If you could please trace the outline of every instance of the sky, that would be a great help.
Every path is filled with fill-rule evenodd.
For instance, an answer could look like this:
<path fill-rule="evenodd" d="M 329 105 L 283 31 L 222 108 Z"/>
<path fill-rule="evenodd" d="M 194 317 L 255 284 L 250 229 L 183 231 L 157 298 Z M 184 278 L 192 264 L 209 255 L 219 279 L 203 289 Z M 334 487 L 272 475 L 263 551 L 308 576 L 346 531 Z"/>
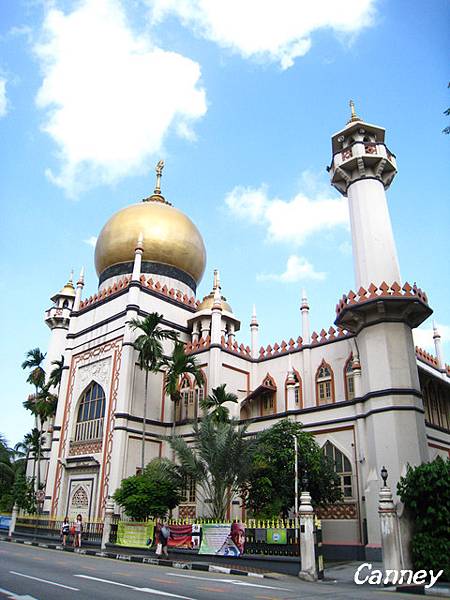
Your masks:
<path fill-rule="evenodd" d="M 443 112 L 448 106 L 449 5 L 447 1 L 319 0 L 83 0 L 78 2 L 19 0 L 0 3 L 0 132 L 2 148 L 0 195 L 3 215 L 0 223 L 1 407 L 0 432 L 14 445 L 33 425 L 22 405 L 30 390 L 20 365 L 27 350 L 38 346 L 45 352 L 50 332 L 42 319 L 53 294 L 63 286 L 72 270 L 86 269 L 85 295 L 94 294 L 98 284 L 93 261 L 95 238 L 112 213 L 153 193 L 155 166 L 160 157 L 166 161 L 161 190 L 172 204 L 190 216 L 203 235 L 207 251 L 207 269 L 197 292 L 200 299 L 211 290 L 213 269 L 220 269 L 222 290 L 242 324 L 237 339 L 247 345 L 252 304 L 256 304 L 262 345 L 300 335 L 300 298 L 304 287 L 308 293 L 312 329 L 328 328 L 334 322 L 336 301 L 354 285 L 347 201 L 330 186 L 326 169 L 331 159 L 331 135 L 343 127 L 349 116 L 348 99 L 354 99 L 359 116 L 386 129 L 386 144 L 397 157 L 399 172 L 387 194 L 403 281 L 416 282 L 427 294 L 443 339 L 446 358 L 450 363 L 450 315 L 448 166 L 450 138 L 441 132 L 449 123 Z M 416 341 L 429 351 L 433 350 L 431 318 L 416 333 Z"/>

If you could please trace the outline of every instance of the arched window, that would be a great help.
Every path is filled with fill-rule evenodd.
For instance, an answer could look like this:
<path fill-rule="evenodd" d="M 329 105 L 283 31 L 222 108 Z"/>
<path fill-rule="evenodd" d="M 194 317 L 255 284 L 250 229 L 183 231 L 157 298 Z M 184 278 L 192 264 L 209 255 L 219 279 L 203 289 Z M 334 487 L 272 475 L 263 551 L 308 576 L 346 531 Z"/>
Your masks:
<path fill-rule="evenodd" d="M 276 385 L 274 380 L 268 373 L 263 381 L 261 395 L 261 415 L 263 416 L 273 414 L 276 412 Z"/>
<path fill-rule="evenodd" d="M 352 470 L 351 464 L 347 457 L 338 449 L 331 442 L 327 441 L 323 447 L 323 451 L 326 457 L 333 463 L 334 469 L 340 480 L 341 491 L 344 498 L 348 498 L 353 497 Z"/>
<path fill-rule="evenodd" d="M 63 308 L 67 308 L 69 307 L 69 303 L 68 299 L 65 299 L 63 303 Z"/>
<path fill-rule="evenodd" d="M 293 368 L 293 378 L 295 382 L 294 389 L 294 408 L 302 408 L 302 383 L 301 378 L 298 372 Z M 286 387 L 286 410 L 288 409 L 287 398 L 287 384 Z M 287 383 L 287 377 L 286 382 Z"/>
<path fill-rule="evenodd" d="M 180 389 L 180 400 L 176 401 L 175 420 L 180 421 L 186 418 L 188 413 L 188 409 L 189 399 L 192 393 L 190 381 L 188 377 L 185 375 L 181 382 Z"/>
<path fill-rule="evenodd" d="M 102 387 L 93 381 L 86 389 L 82 396 L 79 406 L 77 420 L 75 436 L 75 441 L 97 440 L 103 438 L 103 425 L 105 409 L 105 394 Z"/>
<path fill-rule="evenodd" d="M 188 417 L 192 419 L 196 419 L 198 415 L 200 402 L 204 399 L 205 395 L 206 381 L 206 377 L 202 371 L 203 379 L 203 384 L 199 386 L 195 381 L 194 386 L 194 391 L 193 395 L 194 397 L 192 405 L 188 413 Z"/>
<path fill-rule="evenodd" d="M 333 372 L 330 366 L 323 360 L 316 373 L 316 390 L 317 406 L 325 405 L 334 402 L 334 387 Z"/>
<path fill-rule="evenodd" d="M 355 398 L 354 381 L 353 358 L 353 354 L 351 354 L 345 364 L 344 371 L 345 392 L 347 400 L 351 400 Z"/>

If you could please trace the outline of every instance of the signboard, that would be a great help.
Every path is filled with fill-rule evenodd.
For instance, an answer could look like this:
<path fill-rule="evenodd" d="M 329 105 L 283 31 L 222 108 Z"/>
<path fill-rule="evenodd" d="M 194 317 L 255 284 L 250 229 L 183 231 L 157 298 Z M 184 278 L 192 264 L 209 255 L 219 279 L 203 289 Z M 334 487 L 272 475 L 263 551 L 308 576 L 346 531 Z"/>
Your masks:
<path fill-rule="evenodd" d="M 287 544 L 287 530 L 279 528 L 270 528 L 265 531 L 267 532 L 266 543 L 271 544 Z"/>
<path fill-rule="evenodd" d="M 116 545 L 128 546 L 130 547 L 143 548 L 147 547 L 148 539 L 153 540 L 154 532 L 154 522 L 148 522 L 144 523 L 140 522 L 118 522 L 117 538 Z"/>
<path fill-rule="evenodd" d="M 187 548 L 199 548 L 200 542 L 200 537 L 201 525 L 170 525 L 170 536 L 168 542 L 168 547 Z"/>
<path fill-rule="evenodd" d="M 8 530 L 9 532 L 9 528 L 11 523 L 11 516 L 0 515 L 0 530 Z"/>
<path fill-rule="evenodd" d="M 244 553 L 245 539 L 245 525 L 242 523 L 234 523 L 232 524 L 206 524 L 202 525 L 202 539 L 199 551 L 199 554 L 203 554 L 233 557 L 237 557 Z"/>

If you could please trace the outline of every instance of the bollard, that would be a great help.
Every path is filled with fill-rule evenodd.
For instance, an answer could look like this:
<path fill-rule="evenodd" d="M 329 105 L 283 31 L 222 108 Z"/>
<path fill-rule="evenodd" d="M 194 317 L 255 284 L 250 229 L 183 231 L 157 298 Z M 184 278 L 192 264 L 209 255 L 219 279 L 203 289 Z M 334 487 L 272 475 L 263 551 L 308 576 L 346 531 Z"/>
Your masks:
<path fill-rule="evenodd" d="M 387 485 L 387 472 L 384 466 L 382 471 L 383 485 L 379 494 L 379 509 L 378 509 L 380 520 L 382 549 L 383 569 L 386 573 L 389 570 L 399 571 L 403 568 L 402 561 L 402 556 L 399 531 L 399 525 L 397 512 L 394 504 L 391 490 Z"/>

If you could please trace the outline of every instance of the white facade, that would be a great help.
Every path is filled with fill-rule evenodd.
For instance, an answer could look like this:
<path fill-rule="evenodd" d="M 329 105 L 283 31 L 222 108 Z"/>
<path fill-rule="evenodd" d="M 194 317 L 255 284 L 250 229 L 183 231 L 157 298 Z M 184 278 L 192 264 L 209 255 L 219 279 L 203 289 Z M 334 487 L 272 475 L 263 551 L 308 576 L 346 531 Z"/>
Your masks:
<path fill-rule="evenodd" d="M 186 378 L 186 404 L 176 409 L 163 391 L 163 372 L 150 376 L 147 412 L 145 460 L 172 455 L 163 437 L 169 435 L 175 417 L 178 433 L 190 437 L 200 395 L 223 383 L 240 399 L 231 409 L 232 416 L 252 420 L 250 431 L 262 430 L 286 417 L 302 423 L 322 447 L 332 443 L 331 452 L 342 461 L 341 480 L 346 493 L 343 503 L 322 511 L 325 542 L 379 549 L 378 492 L 382 484 L 379 473 L 383 465 L 388 469 L 392 489 L 409 464 L 414 465 L 431 459 L 437 454 L 450 455 L 450 374 L 440 354 L 439 366 L 429 354 L 414 349 L 411 331 L 431 313 L 424 294 L 412 286 L 402 286 L 385 193 L 395 173 L 395 160 L 384 144 L 384 130 L 355 120 L 333 137 L 332 184 L 349 197 L 357 292 L 346 296 L 338 303 L 336 324 L 317 333 L 309 331 L 309 308 L 305 293 L 301 303 L 303 337 L 258 349 L 258 321 L 254 309 L 248 333 L 238 335 L 251 341 L 246 347 L 235 340 L 241 324 L 221 301 L 219 282 L 216 278 L 213 305 L 199 312 L 187 286 L 173 278 L 140 273 L 141 253 L 137 247 L 134 271 L 104 282 L 95 297 L 75 303 L 75 310 L 64 308 L 57 318 L 47 322 L 52 330 L 48 361 L 64 356 L 65 364 L 48 463 L 45 511 L 61 516 L 80 512 L 90 518 L 104 516 L 106 502 L 124 478 L 135 474 L 139 466 L 143 423 L 144 375 L 139 369 L 133 342 L 136 336 L 127 325 L 128 320 L 155 312 L 163 314 L 165 327 L 172 327 L 187 344 L 187 351 L 195 355 L 205 377 L 204 390 L 195 389 L 194 382 Z M 208 506 L 192 496 L 177 510 L 181 516 L 206 515 Z M 230 517 L 245 516 L 237 498 L 229 507 Z M 85 418 L 89 411 L 104 405 L 103 417 Z M 165 350 L 169 355 L 172 343 L 167 342 Z"/>

